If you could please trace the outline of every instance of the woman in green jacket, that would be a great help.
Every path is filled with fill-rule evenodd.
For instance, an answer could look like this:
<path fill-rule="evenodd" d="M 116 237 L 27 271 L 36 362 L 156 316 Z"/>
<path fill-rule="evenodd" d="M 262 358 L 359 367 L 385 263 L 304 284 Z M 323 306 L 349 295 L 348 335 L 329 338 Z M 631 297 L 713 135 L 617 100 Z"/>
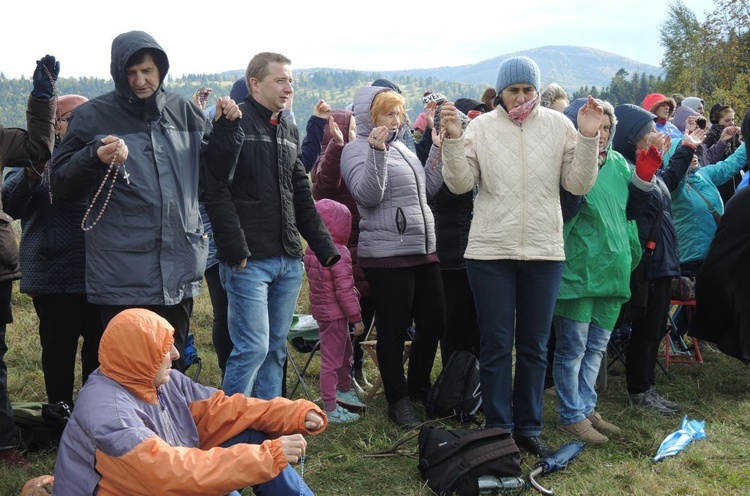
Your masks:
<path fill-rule="evenodd" d="M 557 342 L 553 370 L 558 399 L 558 428 L 588 442 L 603 443 L 609 439 L 599 430 L 617 434 L 619 428 L 605 421 L 595 410 L 597 396 L 594 387 L 604 353 L 621 307 L 630 297 L 629 283 L 631 271 L 640 260 L 640 249 L 636 224 L 630 221 L 640 213 L 653 187 L 653 174 L 656 169 L 645 171 L 637 164 L 635 172 L 621 154 L 611 149 L 616 123 L 614 108 L 608 102 L 597 102 L 605 109 L 599 133 L 599 172 L 593 188 L 584 196 L 579 212 L 564 224 L 563 230 L 566 259 L 554 314 L 554 324 Z M 581 97 L 570 104 L 564 112 L 577 125 L 575 118 L 579 107 L 587 101 Z"/>

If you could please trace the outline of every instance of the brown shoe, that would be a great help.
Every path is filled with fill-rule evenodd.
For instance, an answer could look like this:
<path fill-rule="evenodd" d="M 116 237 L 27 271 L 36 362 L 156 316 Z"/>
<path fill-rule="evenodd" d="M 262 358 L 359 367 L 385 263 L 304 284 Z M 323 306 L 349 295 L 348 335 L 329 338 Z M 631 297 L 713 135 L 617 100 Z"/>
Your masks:
<path fill-rule="evenodd" d="M 9 448 L 11 449 L 0 450 L 0 463 L 10 466 L 14 466 L 18 468 L 26 469 L 30 469 L 31 465 L 29 461 L 15 448 Z"/>
<path fill-rule="evenodd" d="M 612 434 L 619 434 L 622 432 L 620 428 L 615 425 L 604 420 L 598 412 L 594 411 L 588 418 L 594 428 L 599 431 L 603 431 Z"/>
<path fill-rule="evenodd" d="M 607 443 L 608 439 L 607 437 L 596 430 L 588 419 L 583 420 L 574 424 L 566 425 L 558 424 L 557 428 L 562 431 L 570 433 L 586 442 L 597 444 Z"/>

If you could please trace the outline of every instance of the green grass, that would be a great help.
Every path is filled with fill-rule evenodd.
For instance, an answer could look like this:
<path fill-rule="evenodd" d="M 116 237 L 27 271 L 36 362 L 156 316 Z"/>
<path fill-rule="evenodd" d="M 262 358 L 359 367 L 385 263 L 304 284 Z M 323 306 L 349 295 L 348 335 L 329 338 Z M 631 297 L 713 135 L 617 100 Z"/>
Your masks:
<path fill-rule="evenodd" d="M 657 386 L 663 394 L 684 406 L 690 419 L 706 420 L 706 439 L 694 442 L 676 457 L 655 464 L 652 460 L 662 440 L 680 425 L 680 417 L 667 418 L 628 406 L 622 366 L 613 366 L 607 390 L 600 397 L 599 412 L 623 429 L 623 435 L 600 447 L 588 446 L 566 470 L 542 477 L 539 481 L 560 495 L 662 495 L 737 495 L 750 494 L 750 375 L 746 366 L 726 356 L 711 354 L 704 365 L 672 365 L 674 380 L 670 381 L 657 369 Z M 318 495 L 432 495 L 432 491 L 425 486 L 416 467 L 417 437 L 395 427 L 387 418 L 385 399 L 379 394 L 359 422 L 347 426 L 332 425 L 322 434 L 310 437 L 305 479 Z M 45 400 L 36 318 L 30 299 L 15 292 L 14 297 L 14 323 L 9 325 L 7 336 L 10 396 L 13 401 Z M 205 363 L 199 381 L 216 387 L 221 383 L 210 336 L 211 309 L 206 290 L 196 301 L 192 324 L 199 354 Z M 34 467 L 29 472 L 0 467 L 0 495 L 17 495 L 25 481 L 35 476 L 54 472 L 55 452 L 28 455 Z M 544 395 L 544 437 L 550 444 L 559 446 L 572 439 L 556 430 L 555 397 Z M 319 361 L 316 357 L 305 378 L 315 398 L 319 398 L 317 376 Z M 524 454 L 522 467 L 527 475 L 536 460 Z M 307 311 L 307 289 L 303 288 L 298 311 Z M 368 361 L 365 369 L 370 377 L 376 375 L 372 363 Z M 293 353 L 300 366 L 307 356 Z M 391 448 L 406 437 L 396 450 Z"/>

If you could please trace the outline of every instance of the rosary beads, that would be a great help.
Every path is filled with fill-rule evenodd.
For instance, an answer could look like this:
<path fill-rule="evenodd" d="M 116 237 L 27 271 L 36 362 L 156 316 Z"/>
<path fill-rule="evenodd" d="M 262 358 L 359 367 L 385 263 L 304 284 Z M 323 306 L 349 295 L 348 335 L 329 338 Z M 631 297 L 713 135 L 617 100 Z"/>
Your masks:
<path fill-rule="evenodd" d="M 125 167 L 125 162 L 117 163 L 116 160 L 121 146 L 123 142 L 119 139 L 116 149 L 107 171 L 83 217 L 80 228 L 84 231 L 88 231 L 92 229 L 102 217 L 109 203 L 119 171 L 119 166 L 122 165 L 123 171 L 123 178 L 129 186 L 129 175 Z M 110 175 L 112 173 L 112 177 L 107 195 L 101 208 L 95 220 L 90 226 L 86 226 L 86 221 L 96 201 L 100 195 Z"/>

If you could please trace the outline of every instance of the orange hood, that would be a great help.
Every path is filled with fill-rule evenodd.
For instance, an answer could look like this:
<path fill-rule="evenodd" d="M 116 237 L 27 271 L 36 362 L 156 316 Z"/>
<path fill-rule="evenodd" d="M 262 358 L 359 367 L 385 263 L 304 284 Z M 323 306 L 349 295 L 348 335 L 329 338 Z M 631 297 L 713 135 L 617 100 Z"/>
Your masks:
<path fill-rule="evenodd" d="M 107 377 L 125 387 L 134 395 L 150 403 L 157 403 L 156 389 L 154 385 L 154 379 L 164 357 L 173 345 L 173 327 L 168 321 L 151 311 L 143 309 L 128 309 L 115 316 L 108 325 L 100 341 L 99 353 L 100 371 Z"/>

